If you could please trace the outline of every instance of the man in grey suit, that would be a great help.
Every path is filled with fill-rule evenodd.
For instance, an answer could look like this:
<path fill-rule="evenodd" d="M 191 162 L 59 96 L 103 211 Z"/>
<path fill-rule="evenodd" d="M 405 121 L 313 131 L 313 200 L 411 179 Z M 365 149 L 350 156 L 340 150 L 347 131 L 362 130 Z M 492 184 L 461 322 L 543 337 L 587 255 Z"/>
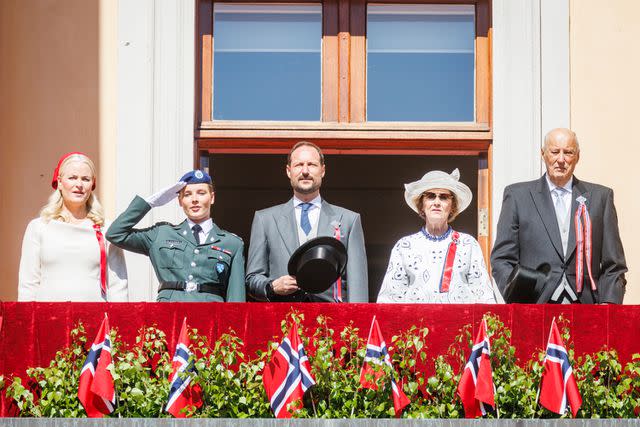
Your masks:
<path fill-rule="evenodd" d="M 550 131 L 546 136 L 541 152 L 547 171 L 541 178 L 534 181 L 513 184 L 505 188 L 495 244 L 491 256 L 492 273 L 499 288 L 503 293 L 515 266 L 535 268 L 542 263 L 550 263 L 551 271 L 537 303 L 622 303 L 626 285 L 625 274 L 627 268 L 619 231 L 612 189 L 580 180 L 572 175 L 581 154 L 576 134 L 568 129 L 561 128 Z"/>
<path fill-rule="evenodd" d="M 286 203 L 261 210 L 256 212 L 253 221 L 248 256 L 246 280 L 248 294 L 259 301 L 323 302 L 368 302 L 367 265 L 362 226 L 359 214 L 331 204 L 321 198 L 320 189 L 325 172 L 324 157 L 320 148 L 314 144 L 306 141 L 300 141 L 292 148 L 287 159 L 286 171 L 293 189 L 293 198 Z M 322 294 L 308 294 L 299 288 L 295 277 L 288 275 L 287 266 L 290 256 L 303 242 L 319 236 L 330 236 L 338 238 L 345 245 L 348 255 L 346 273 L 340 280 Z"/>

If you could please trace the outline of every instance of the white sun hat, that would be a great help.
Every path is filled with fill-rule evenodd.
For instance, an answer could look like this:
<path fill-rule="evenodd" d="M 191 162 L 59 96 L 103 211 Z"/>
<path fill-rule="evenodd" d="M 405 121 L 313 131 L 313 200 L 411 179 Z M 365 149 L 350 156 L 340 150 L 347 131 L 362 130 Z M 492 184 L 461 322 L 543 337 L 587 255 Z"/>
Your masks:
<path fill-rule="evenodd" d="M 457 215 L 465 210 L 469 205 L 472 199 L 472 193 L 469 187 L 463 183 L 459 181 L 460 175 L 459 171 L 456 167 L 450 175 L 445 172 L 437 170 L 426 173 L 420 180 L 405 184 L 405 201 L 416 213 L 420 214 L 417 204 L 421 195 L 426 191 L 434 189 L 447 189 L 453 194 L 457 202 Z"/>

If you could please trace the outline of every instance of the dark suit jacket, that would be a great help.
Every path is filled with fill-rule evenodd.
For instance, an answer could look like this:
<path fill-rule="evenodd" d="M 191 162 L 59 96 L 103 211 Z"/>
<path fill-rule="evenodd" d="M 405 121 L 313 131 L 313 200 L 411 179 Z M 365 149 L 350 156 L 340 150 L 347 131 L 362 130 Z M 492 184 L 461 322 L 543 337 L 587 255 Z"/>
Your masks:
<path fill-rule="evenodd" d="M 613 191 L 609 188 L 596 184 L 585 182 L 573 177 L 571 216 L 571 220 L 566 257 L 563 253 L 560 231 L 557 223 L 554 206 L 545 175 L 534 181 L 518 183 L 505 187 L 502 209 L 497 228 L 497 236 L 491 256 L 492 273 L 499 288 L 503 293 L 509 277 L 515 266 L 519 264 L 533 269 L 545 261 L 551 265 L 551 274 L 544 289 L 555 288 L 565 272 L 570 284 L 575 291 L 576 259 L 576 239 L 573 219 L 578 205 L 577 198 L 583 195 L 592 223 L 592 273 L 597 285 L 597 292 L 592 292 L 586 265 L 584 265 L 583 289 L 579 297 L 581 303 L 611 303 L 622 304 L 626 282 L 624 275 L 627 270 L 624 253 L 619 234 L 617 216 L 613 200 Z"/>
<path fill-rule="evenodd" d="M 299 246 L 297 226 L 292 199 L 286 203 L 255 212 L 253 220 L 247 265 L 246 283 L 248 293 L 257 300 L 288 301 L 304 301 L 333 302 L 332 287 L 322 294 L 310 295 L 300 292 L 285 296 L 270 295 L 267 288 L 273 280 L 288 274 L 287 265 L 290 257 Z M 368 302 L 368 290 L 367 265 L 362 226 L 359 214 L 331 204 L 323 200 L 320 212 L 317 236 L 334 236 L 333 222 L 340 223 L 341 239 L 347 250 L 348 257 L 346 273 L 342 280 L 343 302 Z"/>

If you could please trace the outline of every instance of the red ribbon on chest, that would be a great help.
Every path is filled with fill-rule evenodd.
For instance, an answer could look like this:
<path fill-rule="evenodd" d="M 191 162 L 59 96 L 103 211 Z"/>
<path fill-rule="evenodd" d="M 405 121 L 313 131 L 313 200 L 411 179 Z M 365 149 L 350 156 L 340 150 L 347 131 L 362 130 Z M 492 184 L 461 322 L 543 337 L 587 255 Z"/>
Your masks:
<path fill-rule="evenodd" d="M 453 231 L 452 236 L 452 240 L 449 245 L 448 248 L 441 278 L 440 283 L 440 288 L 439 290 L 442 294 L 449 291 L 452 273 L 457 247 L 459 240 L 460 235 L 457 231 Z"/>
<path fill-rule="evenodd" d="M 342 288 L 341 277 L 337 277 L 339 278 L 334 282 L 333 289 L 333 295 L 334 301 L 339 303 L 343 302 L 342 297 Z M 334 225 L 334 238 L 338 240 L 339 242 L 341 239 L 341 234 L 340 230 L 339 225 Z"/>
<path fill-rule="evenodd" d="M 101 294 L 105 301 L 107 300 L 107 267 L 106 246 L 105 242 L 104 237 L 101 231 L 101 226 L 97 224 L 94 224 L 93 227 L 94 228 L 100 249 L 100 276 Z"/>

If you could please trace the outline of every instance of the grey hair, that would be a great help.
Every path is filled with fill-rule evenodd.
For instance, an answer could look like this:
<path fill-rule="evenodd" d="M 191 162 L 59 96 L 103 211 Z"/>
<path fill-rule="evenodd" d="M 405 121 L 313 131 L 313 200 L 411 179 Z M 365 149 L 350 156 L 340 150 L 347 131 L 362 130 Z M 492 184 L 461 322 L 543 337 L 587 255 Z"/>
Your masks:
<path fill-rule="evenodd" d="M 544 142 L 542 147 L 542 151 L 545 152 L 548 148 L 549 144 L 551 143 L 552 135 L 560 131 L 567 133 L 570 138 L 575 142 L 577 154 L 580 152 L 580 147 L 578 139 L 576 133 L 569 129 L 563 128 L 557 128 L 551 130 L 545 135 Z"/>

